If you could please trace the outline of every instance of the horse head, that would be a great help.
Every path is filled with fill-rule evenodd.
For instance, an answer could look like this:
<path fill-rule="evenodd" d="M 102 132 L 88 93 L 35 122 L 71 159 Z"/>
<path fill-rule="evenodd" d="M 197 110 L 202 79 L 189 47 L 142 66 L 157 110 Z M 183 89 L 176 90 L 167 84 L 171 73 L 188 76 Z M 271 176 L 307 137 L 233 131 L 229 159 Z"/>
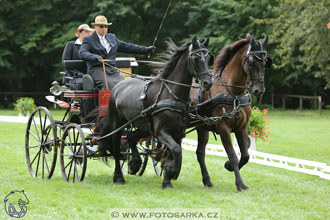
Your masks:
<path fill-rule="evenodd" d="M 268 40 L 268 36 L 266 35 L 263 43 L 260 42 L 255 40 L 253 36 L 250 36 L 250 41 L 247 52 L 244 59 L 243 66 L 244 71 L 248 74 L 248 83 L 251 89 L 251 91 L 254 95 L 258 96 L 262 95 L 265 91 L 264 81 L 265 69 L 267 67 L 271 67 L 272 63 L 272 59 L 267 55 L 266 47 L 267 47 Z"/>
<path fill-rule="evenodd" d="M 189 54 L 187 58 L 187 66 L 189 74 L 190 74 L 195 78 L 196 82 L 200 82 L 200 84 L 202 91 L 209 90 L 212 85 L 212 76 L 210 73 L 209 66 L 213 65 L 214 57 L 212 54 L 211 55 L 207 49 L 207 47 L 209 42 L 209 38 L 207 38 L 204 42 L 200 43 L 197 39 L 197 37 L 194 37 L 191 44 L 189 48 Z"/>

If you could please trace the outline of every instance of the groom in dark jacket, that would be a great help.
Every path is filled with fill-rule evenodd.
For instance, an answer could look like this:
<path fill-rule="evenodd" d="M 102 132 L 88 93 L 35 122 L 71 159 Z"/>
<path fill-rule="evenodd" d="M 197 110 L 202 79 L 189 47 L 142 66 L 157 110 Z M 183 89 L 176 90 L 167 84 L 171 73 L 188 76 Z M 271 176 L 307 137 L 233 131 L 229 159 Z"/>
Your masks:
<path fill-rule="evenodd" d="M 81 58 L 87 62 L 87 73 L 92 76 L 97 87 L 100 89 L 106 88 L 103 67 L 101 61 L 104 59 L 112 61 L 107 61 L 105 66 L 108 85 L 110 90 L 116 84 L 125 78 L 113 67 L 116 67 L 116 63 L 114 60 L 116 59 L 117 51 L 120 52 L 140 54 L 149 54 L 154 52 L 155 48 L 154 46 L 145 47 L 122 41 L 117 38 L 114 34 L 108 33 L 108 26 L 113 23 L 108 23 L 107 18 L 104 16 L 100 15 L 95 18 L 95 22 L 91 24 L 96 28 L 94 33 L 84 38 L 82 45 L 79 52 Z"/>

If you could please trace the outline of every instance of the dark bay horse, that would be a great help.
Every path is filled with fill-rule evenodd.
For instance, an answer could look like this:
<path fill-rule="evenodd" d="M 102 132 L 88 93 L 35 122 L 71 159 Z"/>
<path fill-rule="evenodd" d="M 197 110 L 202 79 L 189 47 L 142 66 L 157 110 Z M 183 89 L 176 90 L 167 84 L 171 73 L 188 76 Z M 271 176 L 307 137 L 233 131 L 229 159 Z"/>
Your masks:
<path fill-rule="evenodd" d="M 212 84 L 212 75 L 210 74 L 209 65 L 212 59 L 207 49 L 208 39 L 201 43 L 194 37 L 192 41 L 178 47 L 170 40 L 167 41 L 168 47 L 168 51 L 163 57 L 160 74 L 149 82 L 135 78 L 127 79 L 119 83 L 114 87 L 110 96 L 109 109 L 107 117 L 108 123 L 103 123 L 103 128 L 101 128 L 101 135 L 103 136 L 112 132 L 113 134 L 98 141 L 100 151 L 104 156 L 108 150 L 114 156 L 115 162 L 115 171 L 113 179 L 114 183 L 124 184 L 125 180 L 122 173 L 120 165 L 121 154 L 120 149 L 121 130 L 114 133 L 115 130 L 128 124 L 132 124 L 136 132 L 133 138 L 128 138 L 130 147 L 136 162 L 136 166 L 132 166 L 132 174 L 138 171 L 141 164 L 141 160 L 136 149 L 136 140 L 151 134 L 159 141 L 168 148 L 169 152 L 168 151 L 164 165 L 164 177 L 162 185 L 163 188 L 172 187 L 171 180 L 177 178 L 180 172 L 182 159 L 181 141 L 184 136 L 184 132 L 187 118 L 187 110 L 191 108 L 190 97 L 190 90 L 193 77 L 199 80 L 200 87 L 204 90 L 208 90 Z"/>
<path fill-rule="evenodd" d="M 220 135 L 224 147 L 229 159 L 225 164 L 225 168 L 229 171 L 234 171 L 235 175 L 237 191 L 249 189 L 245 184 L 244 184 L 239 171 L 249 160 L 248 145 L 248 135 L 247 126 L 251 112 L 251 97 L 248 91 L 249 90 L 258 97 L 265 92 L 264 81 L 265 67 L 270 67 L 272 64 L 272 60 L 267 54 L 266 48 L 268 40 L 267 35 L 262 43 L 255 40 L 253 36 L 247 35 L 247 37 L 223 48 L 218 54 L 215 61 L 212 72 L 214 79 L 213 84 L 209 92 L 204 92 L 204 102 L 198 106 L 200 115 L 211 117 L 213 124 L 208 126 L 201 126 L 197 127 L 198 141 L 197 151 L 196 152 L 198 161 L 200 165 L 203 179 L 204 186 L 213 187 L 205 163 L 205 149 L 209 136 L 209 131 L 212 131 Z M 235 133 L 241 153 L 241 157 L 239 161 L 234 150 L 230 133 Z M 191 94 L 194 103 L 198 103 L 198 91 L 192 90 Z"/>

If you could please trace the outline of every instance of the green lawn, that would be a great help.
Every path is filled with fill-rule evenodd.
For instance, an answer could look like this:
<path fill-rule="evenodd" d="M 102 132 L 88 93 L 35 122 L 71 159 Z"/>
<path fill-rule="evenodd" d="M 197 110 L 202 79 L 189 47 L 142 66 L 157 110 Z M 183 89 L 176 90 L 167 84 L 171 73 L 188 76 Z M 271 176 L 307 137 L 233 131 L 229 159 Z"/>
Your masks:
<path fill-rule="evenodd" d="M 12 123 L 0 122 L 0 202 L 12 190 L 19 190 L 24 189 L 30 201 L 25 219 L 110 219 L 110 211 L 123 208 L 220 208 L 221 219 L 330 219 L 329 205 L 330 201 L 329 194 L 330 182 L 315 176 L 249 163 L 242 169 L 241 174 L 245 184 L 249 186 L 249 190 L 241 193 L 236 192 L 233 173 L 228 172 L 222 167 L 227 159 L 208 155 L 206 159 L 210 175 L 215 186 L 213 189 L 205 188 L 202 183 L 199 166 L 194 152 L 183 151 L 183 165 L 180 176 L 177 181 L 173 181 L 174 189 L 161 190 L 162 178 L 155 175 L 149 162 L 146 172 L 142 177 L 130 176 L 125 176 L 127 184 L 123 186 L 112 184 L 113 161 L 109 167 L 100 161 L 88 160 L 88 168 L 84 182 L 76 184 L 64 182 L 59 169 L 59 163 L 51 180 L 33 179 L 28 172 L 25 160 L 24 143 L 25 125 L 20 123 Z M 271 123 L 271 144 L 258 141 L 258 150 L 271 153 L 324 162 L 330 165 L 328 144 L 329 138 L 325 133 L 330 127 L 330 112 L 326 112 L 320 117 L 314 112 L 307 112 L 301 113 L 293 111 L 279 112 L 269 112 Z M 0 219 L 9 219 L 4 210 L 1 204 L 0 209 Z M 61 116 L 61 111 L 53 114 Z M 4 115 L 1 110 L 0 115 Z"/>

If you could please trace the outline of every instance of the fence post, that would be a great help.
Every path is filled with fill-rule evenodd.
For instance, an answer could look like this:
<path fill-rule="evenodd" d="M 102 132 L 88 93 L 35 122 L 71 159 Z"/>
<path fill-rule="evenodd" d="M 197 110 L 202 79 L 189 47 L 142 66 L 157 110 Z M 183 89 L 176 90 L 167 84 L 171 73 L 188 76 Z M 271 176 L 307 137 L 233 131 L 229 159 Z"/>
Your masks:
<path fill-rule="evenodd" d="M 302 112 L 303 106 L 303 101 L 302 97 L 299 97 L 299 111 Z"/>

